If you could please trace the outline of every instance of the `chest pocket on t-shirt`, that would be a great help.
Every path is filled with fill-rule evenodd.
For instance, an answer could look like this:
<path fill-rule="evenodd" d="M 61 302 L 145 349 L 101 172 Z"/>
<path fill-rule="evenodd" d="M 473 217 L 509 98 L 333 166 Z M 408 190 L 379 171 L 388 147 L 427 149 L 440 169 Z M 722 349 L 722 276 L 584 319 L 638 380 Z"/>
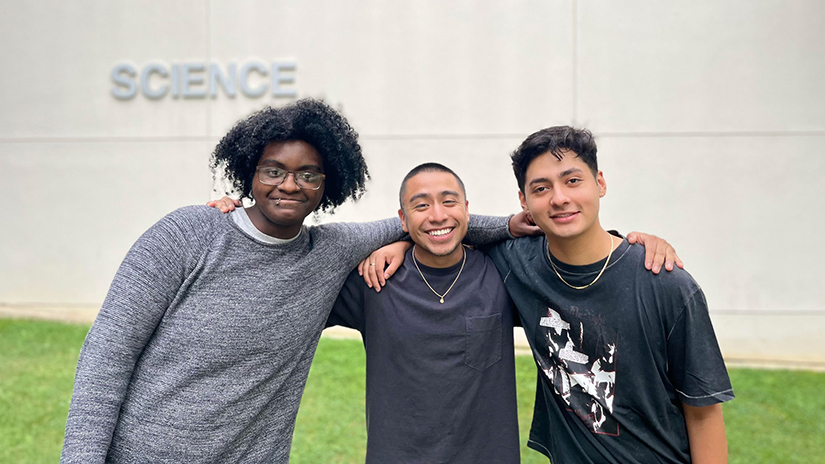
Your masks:
<path fill-rule="evenodd" d="M 502 314 L 496 314 L 491 316 L 471 317 L 465 317 L 465 365 L 482 371 L 499 361 L 502 357 Z"/>

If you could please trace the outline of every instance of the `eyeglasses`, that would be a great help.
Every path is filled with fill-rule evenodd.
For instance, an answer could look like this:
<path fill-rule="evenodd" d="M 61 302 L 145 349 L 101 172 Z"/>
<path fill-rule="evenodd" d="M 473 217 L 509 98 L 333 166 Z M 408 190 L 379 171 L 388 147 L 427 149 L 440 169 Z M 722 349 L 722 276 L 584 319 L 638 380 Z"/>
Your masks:
<path fill-rule="evenodd" d="M 259 180 L 262 184 L 277 186 L 282 184 L 286 179 L 289 174 L 292 174 L 295 182 L 299 188 L 309 190 L 319 190 L 325 178 L 325 174 L 309 171 L 290 171 L 275 167 L 263 166 L 259 166 L 255 168 L 258 173 Z"/>

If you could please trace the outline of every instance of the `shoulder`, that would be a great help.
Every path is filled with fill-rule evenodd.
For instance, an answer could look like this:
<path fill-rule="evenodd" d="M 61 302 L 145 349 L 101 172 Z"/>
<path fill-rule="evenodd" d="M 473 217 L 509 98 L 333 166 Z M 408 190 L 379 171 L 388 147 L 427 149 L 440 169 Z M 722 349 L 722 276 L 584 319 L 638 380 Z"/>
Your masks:
<path fill-rule="evenodd" d="M 517 265 L 519 268 L 526 263 L 537 261 L 536 257 L 541 257 L 544 252 L 545 242 L 544 236 L 536 237 L 523 237 L 502 241 L 486 249 L 486 250 L 496 265 L 500 267 L 506 263 L 509 266 Z"/>
<path fill-rule="evenodd" d="M 499 246 L 503 254 L 510 256 L 524 256 L 525 254 L 532 255 L 539 254 L 543 252 L 545 240 L 544 236 L 532 236 L 530 237 L 522 237 L 504 241 Z"/>
<path fill-rule="evenodd" d="M 634 244 L 629 246 L 625 255 L 621 258 L 625 262 L 623 267 L 626 272 L 632 273 L 636 276 L 636 280 L 639 284 L 661 296 L 666 296 L 675 305 L 683 305 L 702 289 L 688 271 L 676 267 L 671 271 L 662 269 L 659 274 L 655 274 L 644 267 L 645 251 L 644 246 Z"/>
<path fill-rule="evenodd" d="M 201 205 L 194 205 L 179 208 L 166 215 L 147 231 L 148 235 L 169 237 L 181 242 L 188 242 L 209 240 L 217 234 L 226 223 L 227 217 L 217 209 Z"/>
<path fill-rule="evenodd" d="M 204 205 L 192 205 L 179 208 L 173 211 L 163 218 L 165 220 L 182 224 L 214 224 L 220 222 L 226 214 L 221 212 L 216 208 L 209 207 Z"/>

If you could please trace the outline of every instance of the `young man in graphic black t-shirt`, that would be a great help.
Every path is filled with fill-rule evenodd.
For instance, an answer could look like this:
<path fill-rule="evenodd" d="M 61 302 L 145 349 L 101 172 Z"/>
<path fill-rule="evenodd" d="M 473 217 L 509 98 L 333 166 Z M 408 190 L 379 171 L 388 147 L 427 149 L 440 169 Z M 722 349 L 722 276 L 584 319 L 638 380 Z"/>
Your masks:
<path fill-rule="evenodd" d="M 606 232 L 599 223 L 599 201 L 606 191 L 606 183 L 596 164 L 596 146 L 589 132 L 566 127 L 554 127 L 533 133 L 512 155 L 522 205 L 546 236 L 507 241 L 489 250 L 517 307 L 539 369 L 534 418 L 528 445 L 548 456 L 555 463 L 576 463 L 727 462 L 727 449 L 721 403 L 734 397 L 708 314 L 704 295 L 692 277 L 680 269 L 657 275 L 643 270 L 644 250 Z"/>

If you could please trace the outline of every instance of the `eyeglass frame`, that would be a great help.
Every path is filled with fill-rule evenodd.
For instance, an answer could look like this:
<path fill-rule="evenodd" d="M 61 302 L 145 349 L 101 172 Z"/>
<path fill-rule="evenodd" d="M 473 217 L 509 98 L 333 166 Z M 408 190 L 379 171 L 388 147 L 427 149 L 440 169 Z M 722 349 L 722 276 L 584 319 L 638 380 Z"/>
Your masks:
<path fill-rule="evenodd" d="M 311 190 L 315 191 L 320 189 L 322 187 L 326 177 L 325 174 L 304 170 L 296 171 L 292 171 L 272 166 L 256 166 L 256 172 L 258 179 L 262 184 L 276 187 L 282 185 L 291 173 L 293 177 L 293 180 L 298 187 L 304 190 Z M 279 169 L 286 172 L 283 178 L 278 184 L 271 184 L 263 181 L 258 171 L 264 168 L 275 169 Z M 322 182 L 317 187 L 313 188 L 300 186 L 296 173 L 301 173 L 303 172 L 308 172 L 320 176 Z"/>

